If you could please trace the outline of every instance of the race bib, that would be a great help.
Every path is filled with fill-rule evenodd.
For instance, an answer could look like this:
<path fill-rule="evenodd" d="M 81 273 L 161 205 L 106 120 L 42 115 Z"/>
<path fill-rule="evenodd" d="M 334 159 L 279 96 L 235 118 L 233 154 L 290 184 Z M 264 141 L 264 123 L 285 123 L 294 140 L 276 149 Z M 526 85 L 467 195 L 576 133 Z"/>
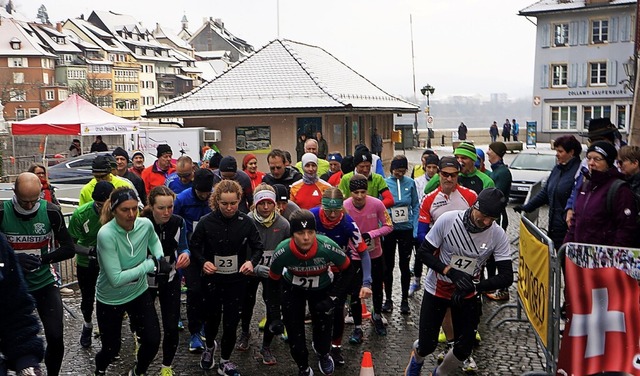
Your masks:
<path fill-rule="evenodd" d="M 17 249 L 13 251 L 17 254 L 32 254 L 41 257 L 41 249 L 29 249 L 17 250 Z"/>
<path fill-rule="evenodd" d="M 459 270 L 468 274 L 472 276 L 477 264 L 477 260 L 473 258 L 465 257 L 466 256 L 453 255 L 452 257 L 450 266 L 455 269 Z"/>
<path fill-rule="evenodd" d="M 292 284 L 302 288 L 309 289 L 317 288 L 319 285 L 320 276 L 301 276 L 293 275 L 292 278 Z"/>
<path fill-rule="evenodd" d="M 270 267 L 273 257 L 274 250 L 264 250 L 259 264 L 262 265 L 269 267 Z"/>
<path fill-rule="evenodd" d="M 238 272 L 238 258 L 236 254 L 232 256 L 215 256 L 214 261 L 217 268 L 216 274 L 233 274 Z"/>
<path fill-rule="evenodd" d="M 401 223 L 408 222 L 409 218 L 409 211 L 408 206 L 402 206 L 398 207 L 394 207 L 390 209 L 391 211 L 391 217 L 393 222 L 396 223 Z"/>

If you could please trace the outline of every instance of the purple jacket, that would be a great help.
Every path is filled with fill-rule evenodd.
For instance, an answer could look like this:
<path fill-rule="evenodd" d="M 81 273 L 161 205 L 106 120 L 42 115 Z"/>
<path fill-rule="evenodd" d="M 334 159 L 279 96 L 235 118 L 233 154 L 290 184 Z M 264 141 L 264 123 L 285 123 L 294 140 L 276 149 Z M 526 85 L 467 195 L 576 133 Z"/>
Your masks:
<path fill-rule="evenodd" d="M 577 195 L 574 215 L 565 238 L 565 242 L 573 242 L 614 246 L 635 247 L 634 239 L 638 229 L 636 220 L 638 211 L 634 194 L 628 185 L 621 186 L 617 191 L 610 213 L 607 212 L 606 201 L 608 191 L 615 179 L 623 179 L 623 175 L 614 167 L 605 172 L 592 171 L 590 179 L 586 180 Z"/>

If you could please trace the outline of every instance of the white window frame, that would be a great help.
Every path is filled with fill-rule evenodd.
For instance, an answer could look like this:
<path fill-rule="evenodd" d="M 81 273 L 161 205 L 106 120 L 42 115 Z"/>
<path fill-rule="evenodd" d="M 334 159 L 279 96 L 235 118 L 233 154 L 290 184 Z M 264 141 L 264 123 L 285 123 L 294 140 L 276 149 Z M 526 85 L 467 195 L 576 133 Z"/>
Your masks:
<path fill-rule="evenodd" d="M 591 21 L 591 43 L 593 44 L 608 43 L 609 27 L 609 19 L 596 19 Z"/>
<path fill-rule="evenodd" d="M 13 83 L 16 84 L 23 84 L 24 82 L 24 73 L 22 72 L 13 72 Z"/>
<path fill-rule="evenodd" d="M 589 130 L 587 125 L 590 120 L 596 118 L 612 118 L 612 105 L 583 105 L 582 108 L 584 128 L 585 131 Z"/>
<path fill-rule="evenodd" d="M 40 113 L 38 108 L 28 108 L 29 118 L 31 118 L 39 115 L 39 113 Z"/>
<path fill-rule="evenodd" d="M 45 90 L 45 98 L 47 101 L 51 101 L 55 100 L 55 94 L 54 90 Z"/>
<path fill-rule="evenodd" d="M 574 105 L 575 106 L 550 106 L 549 111 L 550 109 L 550 130 L 556 131 L 557 130 L 577 130 L 578 114 L 578 107 Z M 554 125 L 554 121 L 557 123 Z M 556 119 L 554 120 L 554 116 Z"/>
<path fill-rule="evenodd" d="M 551 64 L 551 86 L 555 88 L 558 87 L 562 88 L 566 88 L 568 84 L 568 64 Z"/>
<path fill-rule="evenodd" d="M 569 41 L 569 23 L 558 23 L 553 25 L 553 38 L 552 45 L 555 47 L 563 47 L 568 45 Z"/>
<path fill-rule="evenodd" d="M 607 61 L 599 61 L 597 62 L 589 62 L 589 82 L 590 86 L 607 86 Z"/>

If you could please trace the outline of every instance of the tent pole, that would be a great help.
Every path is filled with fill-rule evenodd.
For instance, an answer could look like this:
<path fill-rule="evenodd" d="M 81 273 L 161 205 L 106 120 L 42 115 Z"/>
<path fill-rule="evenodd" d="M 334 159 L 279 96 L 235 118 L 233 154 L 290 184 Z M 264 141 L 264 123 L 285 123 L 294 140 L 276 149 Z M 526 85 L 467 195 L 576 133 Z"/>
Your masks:
<path fill-rule="evenodd" d="M 43 165 L 47 166 L 46 165 L 46 155 L 48 139 L 48 134 L 46 137 L 45 135 L 45 140 L 44 144 L 42 160 Z"/>

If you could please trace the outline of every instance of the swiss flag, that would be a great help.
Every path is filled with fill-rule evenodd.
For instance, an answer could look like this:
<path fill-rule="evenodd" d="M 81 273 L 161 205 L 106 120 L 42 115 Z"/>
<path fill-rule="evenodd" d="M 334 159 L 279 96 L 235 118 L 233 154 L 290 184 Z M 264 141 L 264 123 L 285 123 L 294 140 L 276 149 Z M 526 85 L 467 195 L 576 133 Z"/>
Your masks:
<path fill-rule="evenodd" d="M 640 375 L 640 290 L 638 282 L 616 268 L 605 268 L 589 269 L 579 267 L 566 257 L 566 293 L 568 322 L 562 338 L 558 364 L 558 374 L 567 375 L 590 375 L 606 371 L 625 372 L 634 375 Z"/>

